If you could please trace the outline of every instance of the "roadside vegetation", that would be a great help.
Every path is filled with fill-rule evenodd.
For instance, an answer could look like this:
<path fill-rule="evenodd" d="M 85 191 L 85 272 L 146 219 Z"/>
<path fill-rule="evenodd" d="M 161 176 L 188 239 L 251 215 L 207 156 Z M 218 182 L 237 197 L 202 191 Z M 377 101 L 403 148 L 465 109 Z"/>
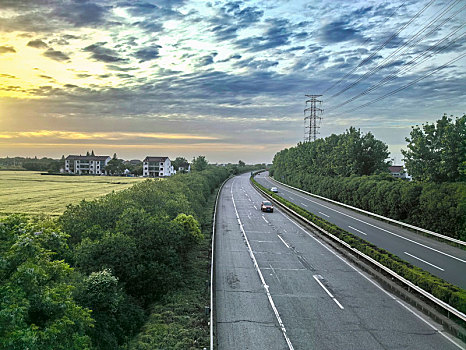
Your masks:
<path fill-rule="evenodd" d="M 445 116 L 436 123 L 413 127 L 410 136 L 407 140 L 407 150 L 403 151 L 406 161 L 407 172 L 413 176 L 413 181 L 394 178 L 388 172 L 388 147 L 369 133 L 364 135 L 352 127 L 342 135 L 334 135 L 308 143 L 300 143 L 295 147 L 278 152 L 274 158 L 271 173 L 276 180 L 334 200 L 452 237 L 466 241 L 466 115 L 453 121 Z"/>
<path fill-rule="evenodd" d="M 209 247 L 214 196 L 220 184 L 233 173 L 250 171 L 259 167 L 237 166 L 210 166 L 204 157 L 193 163 L 194 172 L 187 174 L 180 174 L 161 181 L 147 180 L 136 184 L 130 188 L 93 200 L 70 205 L 58 219 L 10 215 L 0 220 L 0 349 L 148 349 L 159 348 L 182 349 L 197 349 L 208 346 L 209 338 L 207 320 L 204 308 L 208 304 L 209 292 L 205 281 L 209 279 Z"/>

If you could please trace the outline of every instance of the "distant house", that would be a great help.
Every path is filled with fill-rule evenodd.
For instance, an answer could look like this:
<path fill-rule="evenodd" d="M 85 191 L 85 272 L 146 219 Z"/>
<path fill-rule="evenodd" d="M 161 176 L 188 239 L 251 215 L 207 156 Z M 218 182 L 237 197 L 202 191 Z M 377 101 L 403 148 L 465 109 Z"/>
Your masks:
<path fill-rule="evenodd" d="M 390 166 L 388 169 L 392 176 L 397 177 L 395 178 L 409 179 L 411 178 L 407 173 L 404 168 L 403 166 Z"/>
<path fill-rule="evenodd" d="M 110 160 L 111 160 L 111 156 L 101 156 L 89 155 L 85 156 L 77 155 L 70 155 L 65 158 L 65 173 L 76 174 L 82 175 L 83 174 L 89 174 L 98 175 L 105 174 L 105 167 Z"/>
<path fill-rule="evenodd" d="M 187 162 L 183 162 L 185 163 L 180 164 L 178 168 L 178 172 L 183 173 L 190 172 L 190 164 Z"/>
<path fill-rule="evenodd" d="M 143 161 L 143 177 L 163 177 L 170 176 L 174 174 L 174 170 L 170 160 L 168 157 L 157 157 L 147 156 Z"/>

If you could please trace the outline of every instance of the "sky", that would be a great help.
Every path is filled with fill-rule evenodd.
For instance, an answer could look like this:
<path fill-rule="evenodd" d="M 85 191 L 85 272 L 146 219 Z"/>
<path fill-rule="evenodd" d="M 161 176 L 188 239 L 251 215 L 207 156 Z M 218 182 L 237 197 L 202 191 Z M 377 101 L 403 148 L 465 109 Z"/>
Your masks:
<path fill-rule="evenodd" d="M 461 0 L 385 1 L 295 0 L 217 1 L 194 0 L 0 0 L 0 157 L 17 156 L 59 157 L 93 150 L 98 155 L 116 155 L 124 159 L 142 159 L 146 156 L 184 157 L 189 160 L 203 154 L 210 163 L 239 162 L 254 163 L 271 162 L 276 152 L 304 141 L 305 94 L 323 94 L 319 138 L 341 133 L 352 126 L 373 134 L 388 145 L 396 164 L 402 161 L 400 149 L 404 148 L 412 126 L 439 120 L 444 113 L 460 118 L 466 111 L 465 3 Z"/>

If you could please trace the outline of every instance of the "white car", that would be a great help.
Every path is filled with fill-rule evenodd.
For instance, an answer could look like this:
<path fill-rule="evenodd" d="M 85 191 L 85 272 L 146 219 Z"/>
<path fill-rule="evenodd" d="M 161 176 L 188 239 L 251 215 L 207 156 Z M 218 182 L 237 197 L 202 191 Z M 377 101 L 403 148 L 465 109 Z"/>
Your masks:
<path fill-rule="evenodd" d="M 278 193 L 278 191 L 277 187 L 271 187 L 270 191 L 275 192 L 273 193 Z"/>

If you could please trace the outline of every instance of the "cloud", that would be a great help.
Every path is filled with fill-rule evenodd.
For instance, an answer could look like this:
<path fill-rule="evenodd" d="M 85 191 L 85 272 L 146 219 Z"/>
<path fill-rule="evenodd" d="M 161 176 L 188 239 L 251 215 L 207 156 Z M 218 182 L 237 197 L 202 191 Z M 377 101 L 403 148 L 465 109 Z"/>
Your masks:
<path fill-rule="evenodd" d="M 16 50 L 11 46 L 0 46 L 0 54 L 7 53 L 16 53 Z"/>
<path fill-rule="evenodd" d="M 218 63 L 222 63 L 227 62 L 234 60 L 238 60 L 242 58 L 242 56 L 238 54 L 233 54 L 235 55 L 232 55 L 222 60 L 217 60 Z"/>
<path fill-rule="evenodd" d="M 52 16 L 55 16 L 71 24 L 76 27 L 83 27 L 97 25 L 101 26 L 105 24 L 104 18 L 108 11 L 108 8 L 99 5 L 93 2 L 81 1 L 72 1 L 58 4 L 52 12 Z"/>
<path fill-rule="evenodd" d="M 39 130 L 35 131 L 5 132 L 0 132 L 0 139 L 17 139 L 28 142 L 34 141 L 39 143 L 46 142 L 53 142 L 62 143 L 63 141 L 68 142 L 71 140 L 76 141 L 93 141 L 99 144 L 108 142 L 115 143 L 121 143 L 130 142 L 142 145 L 156 141 L 167 143 L 173 143 L 212 142 L 219 142 L 220 138 L 216 136 L 199 135 L 192 133 L 184 133 L 142 132 L 108 132 L 104 131 L 98 132 L 74 131 L 50 130 Z"/>
<path fill-rule="evenodd" d="M 266 20 L 267 26 L 263 35 L 236 40 L 235 44 L 241 48 L 246 49 L 251 52 L 256 52 L 276 48 L 290 44 L 290 40 L 293 34 L 293 27 L 289 21 L 285 19 L 280 19 L 275 18 Z"/>
<path fill-rule="evenodd" d="M 214 63 L 214 59 L 217 55 L 217 53 L 216 52 L 212 53 L 212 54 L 201 57 L 197 60 L 196 67 L 204 67 L 210 65 Z"/>
<path fill-rule="evenodd" d="M 154 46 L 141 49 L 140 49 L 135 52 L 134 51 L 134 56 L 140 61 L 138 62 L 143 62 L 155 59 L 159 57 L 159 49 L 163 46 L 158 45 L 154 45 Z"/>
<path fill-rule="evenodd" d="M 104 62 L 108 63 L 121 62 L 127 61 L 126 60 L 118 56 L 117 52 L 116 51 L 112 49 L 106 48 L 103 46 L 107 43 L 105 42 L 100 42 L 93 44 L 84 48 L 83 51 L 90 52 L 92 53 L 91 57 L 95 60 Z"/>
<path fill-rule="evenodd" d="M 48 50 L 43 53 L 43 55 L 51 59 L 58 61 L 67 61 L 71 58 L 64 53 L 60 51 L 55 50 L 51 48 L 48 49 Z"/>
<path fill-rule="evenodd" d="M 228 3 L 223 7 L 223 11 L 227 14 L 236 19 L 237 23 L 243 27 L 245 26 L 249 26 L 256 23 L 260 20 L 264 13 L 264 12 L 256 7 L 247 7 L 241 8 L 242 1 L 233 1 Z"/>
<path fill-rule="evenodd" d="M 79 73 L 75 75 L 79 78 L 88 78 L 93 76 L 93 75 L 86 73 Z"/>
<path fill-rule="evenodd" d="M 234 63 L 234 66 L 237 67 L 242 68 L 247 67 L 255 69 L 266 69 L 277 66 L 279 63 L 278 61 L 262 60 L 257 60 L 252 58 L 248 58 L 250 59 L 241 60 Z"/>
<path fill-rule="evenodd" d="M 321 40 L 328 43 L 335 43 L 354 40 L 361 40 L 362 37 L 357 29 L 352 28 L 349 22 L 342 20 L 338 20 L 329 23 L 320 28 L 320 33 L 321 31 L 320 38 Z"/>
<path fill-rule="evenodd" d="M 39 39 L 35 39 L 37 40 L 32 40 L 28 42 L 27 46 L 37 48 L 48 48 L 48 45 L 46 43 Z"/>
<path fill-rule="evenodd" d="M 262 16 L 263 16 L 264 12 L 256 7 L 242 7 L 242 2 L 238 1 L 231 1 L 216 9 L 216 15 L 206 19 L 205 17 L 203 20 L 211 24 L 209 30 L 214 33 L 217 39 L 221 41 L 225 41 L 237 38 L 237 34 L 239 30 L 244 29 L 259 23 Z M 198 17 L 195 21 L 199 21 Z"/>
<path fill-rule="evenodd" d="M 0 72 L 0 77 L 12 79 L 17 79 L 17 77 L 9 74 L 1 73 Z"/>
<path fill-rule="evenodd" d="M 56 80 L 52 77 L 45 75 L 39 75 L 39 77 L 43 78 L 43 79 L 55 81 Z"/>

